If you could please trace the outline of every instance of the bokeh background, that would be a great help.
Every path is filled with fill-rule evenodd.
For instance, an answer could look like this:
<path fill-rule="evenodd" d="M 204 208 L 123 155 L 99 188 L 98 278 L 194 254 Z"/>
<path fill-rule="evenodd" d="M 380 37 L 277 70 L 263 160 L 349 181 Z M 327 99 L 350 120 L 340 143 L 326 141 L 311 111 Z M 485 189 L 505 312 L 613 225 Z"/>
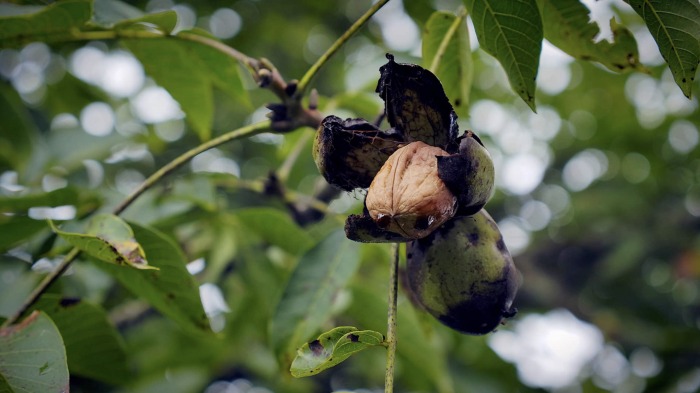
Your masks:
<path fill-rule="evenodd" d="M 684 98 L 641 19 L 621 0 L 584 1 L 602 30 L 598 40 L 611 39 L 609 20 L 613 17 L 634 32 L 647 73 L 616 74 L 599 65 L 575 60 L 545 41 L 541 56 L 535 114 L 514 94 L 500 65 L 480 48 L 469 23 L 475 77 L 467 116 L 460 116 L 460 129 L 473 129 L 488 147 L 496 166 L 498 190 L 486 208 L 497 221 L 524 280 L 515 303 L 520 313 L 496 332 L 485 337 L 459 336 L 413 307 L 403 294 L 400 300 L 398 382 L 399 392 L 696 392 L 700 390 L 700 117 L 697 97 Z M 284 135 L 267 133 L 202 153 L 160 189 L 146 194 L 124 217 L 160 228 L 178 239 L 191 263 L 187 266 L 201 284 L 200 293 L 218 339 L 189 336 L 115 285 L 107 274 L 88 264 L 76 264 L 55 290 L 104 304 L 123 336 L 135 378 L 128 391 L 73 376 L 72 391 L 102 391 L 242 393 L 355 391 L 382 392 L 385 351 L 371 349 L 316 377 L 293 381 L 278 364 L 268 345 L 267 325 L 295 258 L 249 232 L 236 210 L 285 207 L 277 200 L 261 196 L 251 184 L 284 167 L 288 189 L 311 195 L 321 181 L 311 155 L 313 130 L 305 129 Z M 29 190 L 52 191 L 72 184 L 101 197 L 102 206 L 114 206 L 152 172 L 200 141 L 186 122 L 179 104 L 147 75 L 138 60 L 116 41 L 96 41 L 50 45 L 35 42 L 22 48 L 0 49 L 0 120 L 21 112 L 23 130 L 4 128 L 0 140 L 15 140 L 0 162 L 0 195 L 16 195 Z M 178 30 L 199 26 L 250 57 L 269 59 L 287 79 L 298 78 L 372 3 L 368 1 L 262 0 L 196 1 L 153 0 L 128 2 L 149 13 L 172 8 L 179 14 Z M 382 112 L 382 102 L 374 91 L 385 53 L 392 52 L 398 61 L 421 64 L 421 29 L 434 10 L 456 11 L 463 4 L 455 0 L 392 0 L 325 66 L 314 81 L 324 114 L 372 119 Z M 347 324 L 385 331 L 388 247 L 365 245 L 361 270 L 335 302 L 333 325 Z M 5 315 L 57 261 L 48 257 L 31 261 L 29 243 L 5 251 L 0 264 L 0 309 Z M 274 96 L 246 77 L 247 103 L 217 92 L 213 136 L 263 118 Z M 361 208 L 363 194 L 343 193 L 330 204 L 331 214 L 319 227 Z M 89 205 L 30 210 L 32 218 L 75 219 L 87 213 Z M 285 167 L 289 155 L 300 153 L 292 167 Z"/>

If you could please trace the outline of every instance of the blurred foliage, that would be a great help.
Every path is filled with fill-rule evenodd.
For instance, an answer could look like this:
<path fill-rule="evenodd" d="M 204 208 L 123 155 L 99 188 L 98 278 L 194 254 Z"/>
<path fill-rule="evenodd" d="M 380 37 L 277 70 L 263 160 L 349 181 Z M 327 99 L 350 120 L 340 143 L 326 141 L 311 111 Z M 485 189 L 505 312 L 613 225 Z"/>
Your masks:
<path fill-rule="evenodd" d="M 510 88 L 509 75 L 477 42 L 484 26 L 468 24 L 472 39 L 459 32 L 458 42 L 471 42 L 471 64 L 444 68 L 473 72 L 473 81 L 454 78 L 454 94 L 470 99 L 460 117 L 460 129 L 474 129 L 494 156 L 499 189 L 486 208 L 499 223 L 524 279 L 515 304 L 521 312 L 501 330 L 511 332 L 525 317 L 563 308 L 598 328 L 608 346 L 624 356 L 618 374 L 605 374 L 605 357 L 599 356 L 584 369 L 570 392 L 689 392 L 700 385 L 700 112 L 697 97 L 686 98 L 682 92 L 700 91 L 691 54 L 679 59 L 680 75 L 667 67 L 636 3 L 610 2 L 595 5 L 615 13 L 614 31 L 635 34 L 645 72 L 615 73 L 604 65 L 568 57 L 545 42 L 535 90 L 526 80 L 528 105 Z M 229 143 L 202 154 L 143 194 L 124 214 L 149 261 L 162 270 L 142 272 L 81 257 L 35 306 L 42 311 L 35 323 L 55 325 L 64 337 L 72 392 L 146 392 L 245 391 L 253 385 L 279 393 L 301 393 L 382 388 L 385 350 L 372 347 L 311 378 L 293 379 L 280 347 L 300 346 L 304 343 L 281 342 L 271 324 L 275 315 L 285 325 L 312 315 L 315 323 L 282 333 L 310 340 L 338 325 L 385 332 L 389 247 L 375 244 L 356 246 L 337 234 L 345 215 L 362 211 L 362 193 L 344 193 L 328 205 L 323 219 L 315 223 L 296 222 L 289 205 L 306 205 L 323 183 L 311 156 L 313 130 L 301 129 L 285 134 L 267 133 Z M 83 233 L 92 212 L 109 212 L 148 176 L 200 142 L 263 118 L 266 104 L 278 100 L 269 90 L 258 88 L 247 72 L 197 49 L 105 39 L 60 41 L 52 30 L 34 26 L 48 43 L 2 42 L 0 60 L 0 317 L 9 317 L 46 272 L 70 249 L 42 219 L 50 215 L 65 232 Z M 96 1 L 93 33 L 110 31 L 113 22 L 174 9 L 179 21 L 203 36 L 222 34 L 220 41 L 253 58 L 267 58 L 287 80 L 301 78 L 312 63 L 373 3 L 369 1 L 235 0 L 182 3 L 165 0 L 117 2 Z M 548 390 L 525 384 L 517 368 L 492 349 L 491 337 L 462 336 L 435 322 L 401 293 L 399 301 L 397 392 L 532 392 Z M 386 51 L 399 60 L 428 66 L 420 56 L 421 42 L 401 47 L 395 39 L 435 24 L 434 10 L 460 15 L 460 7 L 476 2 L 393 0 L 328 61 L 311 84 L 318 90 L 321 113 L 375 119 L 383 107 L 374 91 Z M 282 317 L 277 311 L 285 292 L 304 290 L 285 286 L 298 265 L 306 267 L 306 285 L 323 298 L 320 311 Z M 108 82 L 120 75 L 95 76 L 116 55 L 142 60 L 147 77 L 129 93 L 119 94 L 131 81 Z M 169 118 L 149 120 L 170 98 L 139 101 L 143 92 L 161 85 L 182 105 Z M 0 3 L 0 17 L 42 8 L 47 1 Z M 575 57 L 603 56 L 613 44 L 583 45 L 571 40 Z M 171 17 L 147 17 L 147 23 L 128 23 L 120 28 L 136 32 L 171 23 Z M 100 340 L 88 336 L 94 351 L 78 348 L 79 336 L 91 334 L 71 326 L 70 321 L 84 322 Z M 334 271 L 314 271 L 320 254 L 345 263 Z M 542 11 L 544 36 L 562 41 L 565 32 L 547 29 L 553 14 Z M 113 374 L 104 372 L 105 363 L 91 362 L 103 348 L 115 362 Z M 640 353 L 650 353 L 660 367 L 651 372 L 635 361 Z M 197 285 L 213 332 L 202 332 L 203 318 L 196 294 Z M 527 12 L 538 13 L 536 8 L 566 2 L 532 1 Z M 699 39 L 690 21 L 683 40 Z M 270 173 L 277 173 L 277 192 L 271 192 Z M 211 119 L 191 117 L 193 112 L 210 111 Z M 582 37 L 588 39 L 598 31 L 588 24 Z M 12 32 L 0 22 L 0 40 Z M 217 75 L 201 64 L 219 64 Z M 73 310 L 65 298 L 82 299 Z M 609 18 L 598 23 L 601 30 L 610 25 Z M 108 128 L 92 130 L 94 121 Z M 75 7 L 89 2 L 65 1 Z M 469 57 L 451 47 L 454 56 Z M 483 46 L 493 52 L 495 41 Z"/>

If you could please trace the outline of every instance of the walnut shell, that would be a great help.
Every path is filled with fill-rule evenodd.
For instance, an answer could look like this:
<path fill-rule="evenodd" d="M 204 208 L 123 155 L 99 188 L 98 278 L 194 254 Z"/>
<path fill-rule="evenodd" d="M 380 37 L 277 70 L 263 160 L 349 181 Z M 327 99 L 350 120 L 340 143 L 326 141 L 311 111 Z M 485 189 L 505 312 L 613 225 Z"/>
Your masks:
<path fill-rule="evenodd" d="M 380 228 L 397 233 L 407 238 L 416 239 L 422 238 L 432 233 L 435 229 L 454 216 L 457 208 L 457 198 L 447 187 L 438 175 L 437 156 L 446 156 L 450 154 L 439 148 L 415 141 L 399 149 L 390 156 L 376 175 L 369 188 L 365 203 L 370 216 Z"/>

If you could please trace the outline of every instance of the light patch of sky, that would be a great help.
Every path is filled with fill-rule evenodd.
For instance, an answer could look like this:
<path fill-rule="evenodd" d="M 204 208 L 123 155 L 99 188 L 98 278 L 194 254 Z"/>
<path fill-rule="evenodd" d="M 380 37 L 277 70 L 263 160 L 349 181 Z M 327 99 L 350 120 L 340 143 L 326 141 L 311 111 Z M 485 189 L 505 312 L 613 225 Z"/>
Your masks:
<path fill-rule="evenodd" d="M 196 24 L 197 18 L 195 11 L 189 6 L 185 4 L 178 4 L 171 7 L 171 9 L 177 13 L 177 23 L 173 31 L 173 35 L 174 34 L 181 31 L 186 30 L 193 28 Z"/>
<path fill-rule="evenodd" d="M 28 214 L 30 218 L 37 220 L 44 220 L 48 219 L 55 220 L 70 220 L 74 219 L 77 211 L 75 206 L 71 205 L 64 205 L 66 206 L 46 207 L 32 207 L 28 210 Z"/>
<path fill-rule="evenodd" d="M 496 177 L 497 184 L 509 192 L 516 195 L 524 195 L 533 191 L 542 181 L 546 167 L 546 163 L 544 159 L 533 154 L 529 153 L 521 153 L 516 155 L 505 158 L 500 171 Z"/>
<path fill-rule="evenodd" d="M 215 332 L 221 332 L 225 326 L 225 319 L 222 314 L 230 312 L 230 309 L 221 290 L 217 285 L 210 283 L 205 283 L 199 286 L 200 296 L 204 310 L 209 319 L 211 328 Z"/>
<path fill-rule="evenodd" d="M 537 86 L 540 90 L 549 95 L 557 95 L 567 88 L 572 78 L 572 73 L 570 67 L 573 58 L 560 50 L 546 40 L 544 40 L 540 57 L 540 62 L 537 80 Z"/>
<path fill-rule="evenodd" d="M 42 177 L 42 189 L 47 192 L 50 192 L 59 189 L 67 187 L 68 181 L 63 177 L 52 173 L 48 173 Z"/>
<path fill-rule="evenodd" d="M 409 52 L 420 49 L 420 31 L 414 21 L 405 13 L 402 1 L 391 1 L 375 14 L 374 18 L 380 26 L 382 32 L 382 36 L 387 47 L 392 50 Z"/>
<path fill-rule="evenodd" d="M 157 123 L 175 119 L 180 119 L 184 117 L 184 113 L 181 110 L 179 105 L 165 89 L 155 86 L 148 86 L 131 99 L 131 103 L 132 109 L 137 118 L 146 123 Z"/>
<path fill-rule="evenodd" d="M 530 243 L 530 232 L 524 227 L 527 225 L 520 217 L 510 216 L 498 222 L 498 226 L 507 247 L 512 256 L 516 256 L 523 252 Z"/>
<path fill-rule="evenodd" d="M 105 56 L 102 61 L 103 68 L 100 69 L 102 73 L 99 77 L 98 85 L 107 92 L 117 97 L 130 97 L 141 89 L 145 81 L 145 76 L 143 68 L 140 62 L 127 52 L 118 50 L 110 53 Z"/>
<path fill-rule="evenodd" d="M 583 369 L 594 360 L 603 349 L 603 335 L 595 326 L 578 319 L 567 310 L 557 309 L 544 314 L 530 314 L 515 322 L 513 330 L 499 330 L 488 338 L 488 344 L 501 358 L 516 365 L 520 380 L 528 386 L 558 389 L 570 386 L 576 383 Z"/>
<path fill-rule="evenodd" d="M 186 267 L 188 271 L 191 275 L 195 275 L 201 272 L 205 269 L 206 265 L 206 262 L 204 258 L 199 258 L 189 262 L 186 266 Z"/>
<path fill-rule="evenodd" d="M 219 8 L 209 17 L 208 21 L 209 29 L 214 36 L 221 39 L 228 39 L 234 37 L 242 29 L 242 19 L 238 13 L 232 9 L 228 8 Z"/>
<path fill-rule="evenodd" d="M 615 391 L 628 377 L 631 371 L 629 362 L 623 354 L 615 347 L 611 345 L 606 345 L 596 358 L 593 367 L 594 374 L 593 381 L 598 387 L 610 391 Z"/>
<path fill-rule="evenodd" d="M 94 102 L 89 104 L 81 111 L 80 118 L 81 127 L 89 134 L 96 136 L 105 136 L 110 134 L 114 128 L 115 120 L 115 115 L 111 106 L 103 102 Z"/>
<path fill-rule="evenodd" d="M 608 168 L 608 158 L 602 151 L 595 149 L 587 149 L 573 156 L 565 165 L 562 172 L 563 182 L 571 191 L 579 191 L 583 190 L 605 174 Z"/>
<path fill-rule="evenodd" d="M 115 186 L 120 193 L 124 195 L 127 195 L 131 193 L 138 187 L 142 184 L 146 177 L 140 172 L 136 170 L 132 169 L 125 169 L 118 172 L 115 176 L 114 180 Z"/>
<path fill-rule="evenodd" d="M 225 173 L 230 174 L 236 177 L 240 177 L 241 172 L 240 167 L 235 161 L 229 158 L 225 157 L 223 153 L 218 149 L 212 149 L 198 155 L 192 159 L 190 166 L 193 172 L 202 172 Z"/>
<path fill-rule="evenodd" d="M 679 153 L 686 154 L 695 149 L 700 139 L 697 126 L 689 121 L 685 120 L 676 120 L 671 125 L 669 129 L 668 140 L 672 148 Z"/>

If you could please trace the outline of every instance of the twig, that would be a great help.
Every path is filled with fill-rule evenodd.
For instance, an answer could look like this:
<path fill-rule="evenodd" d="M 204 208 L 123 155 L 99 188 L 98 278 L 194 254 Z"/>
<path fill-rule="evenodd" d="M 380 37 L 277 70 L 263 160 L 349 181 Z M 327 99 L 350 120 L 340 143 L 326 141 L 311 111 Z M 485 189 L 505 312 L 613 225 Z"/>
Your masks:
<path fill-rule="evenodd" d="M 270 130 L 270 121 L 263 121 L 258 123 L 252 124 L 227 133 L 201 144 L 177 157 L 154 173 L 148 178 L 113 210 L 113 214 L 118 215 L 145 191 L 151 187 L 157 182 L 187 162 L 195 156 L 203 152 L 233 140 L 245 137 L 249 137 Z"/>
<path fill-rule="evenodd" d="M 266 131 L 270 129 L 270 121 L 264 121 L 262 122 L 248 125 L 220 136 L 198 146 L 184 153 L 176 158 L 154 173 L 148 178 L 113 210 L 113 214 L 118 215 L 134 202 L 141 194 L 195 156 L 207 150 L 233 140 L 254 135 Z M 10 316 L 0 327 L 4 328 L 16 322 L 39 298 L 67 269 L 80 253 L 79 248 L 73 248 L 63 259 L 59 265 L 43 279 L 40 283 L 25 300 L 15 313 Z"/>
<path fill-rule="evenodd" d="M 343 35 L 336 40 L 332 45 L 307 71 L 298 83 L 297 86 L 297 93 L 299 96 L 303 96 L 308 88 L 311 81 L 323 66 L 350 38 L 380 9 L 390 0 L 381 0 L 376 3 L 359 18 L 349 29 L 345 31 Z"/>
<path fill-rule="evenodd" d="M 388 300 L 387 336 L 385 341 L 387 342 L 387 354 L 385 380 L 385 393 L 393 393 L 394 369 L 396 357 L 397 337 L 396 333 L 397 325 L 397 303 L 398 281 L 399 247 L 399 243 L 393 243 L 392 247 L 393 259 L 390 266 L 390 282 Z"/>

